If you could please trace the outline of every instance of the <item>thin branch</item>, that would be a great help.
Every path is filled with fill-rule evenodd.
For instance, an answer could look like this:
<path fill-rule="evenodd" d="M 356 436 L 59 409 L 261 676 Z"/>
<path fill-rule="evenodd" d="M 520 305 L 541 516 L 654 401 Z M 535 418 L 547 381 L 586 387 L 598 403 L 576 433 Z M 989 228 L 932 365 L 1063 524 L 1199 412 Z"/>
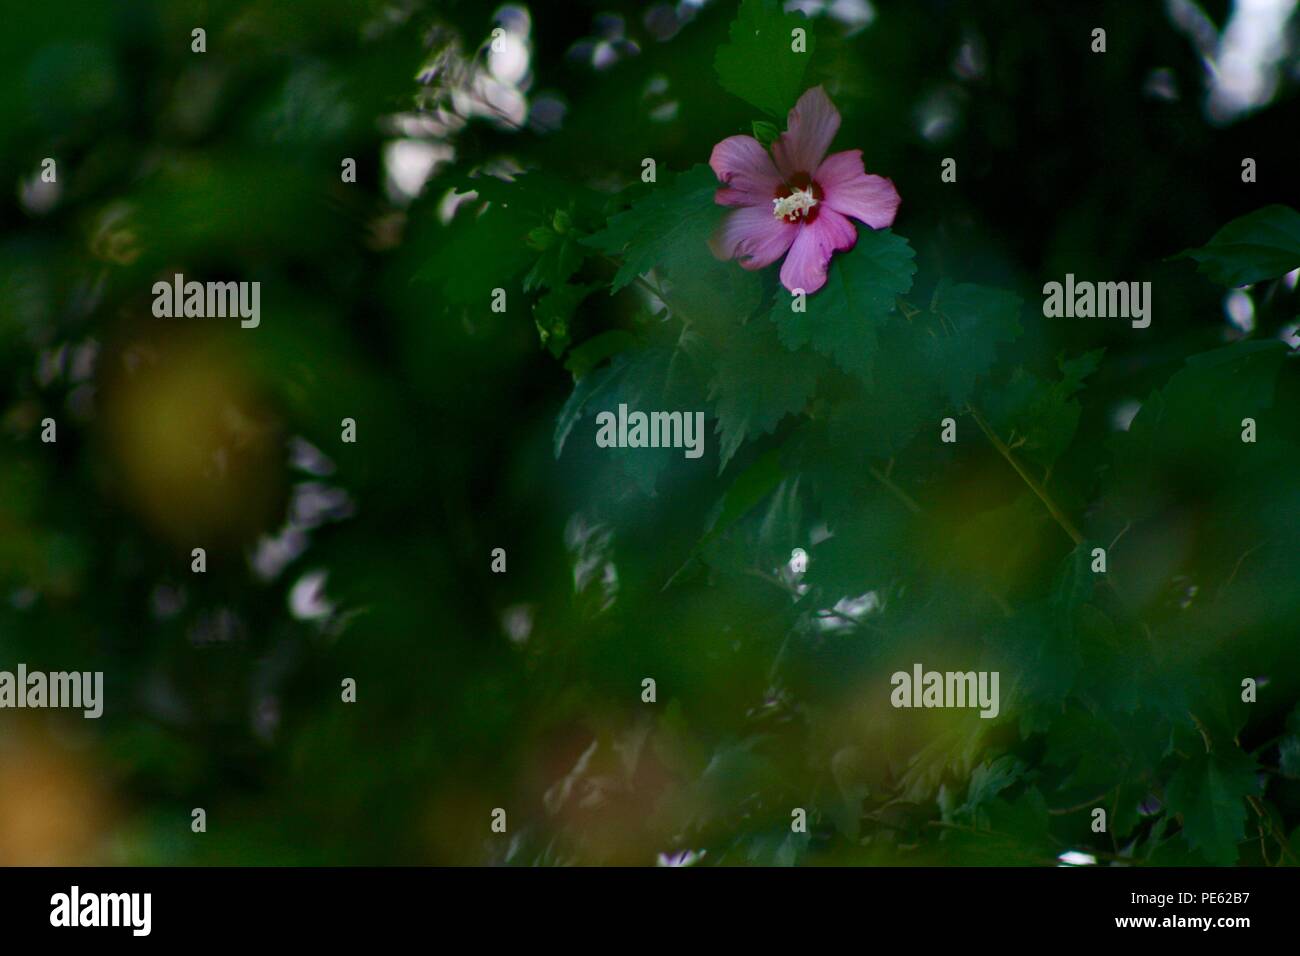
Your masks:
<path fill-rule="evenodd" d="M 1278 844 L 1284 856 L 1290 859 L 1293 864 L 1300 863 L 1291 849 L 1289 842 L 1282 833 L 1277 830 L 1275 822 L 1258 797 L 1249 794 L 1246 799 L 1259 818 L 1261 824 L 1267 823 L 1268 831 Z M 1263 825 L 1260 828 L 1262 840 L 1263 834 Z"/>
<path fill-rule="evenodd" d="M 913 499 L 894 482 L 888 477 L 873 466 L 869 465 L 868 471 L 881 485 L 894 494 L 903 505 L 914 514 L 922 514 L 922 509 L 917 502 Z"/>
<path fill-rule="evenodd" d="M 1117 544 L 1131 528 L 1131 521 L 1128 521 L 1123 528 L 1110 543 L 1107 548 L 1108 552 L 1113 550 Z"/>
<path fill-rule="evenodd" d="M 1269 542 L 1265 541 L 1248 548 L 1238 559 L 1229 577 L 1220 588 L 1221 596 L 1229 588 L 1237 575 L 1244 561 L 1254 552 Z"/>
<path fill-rule="evenodd" d="M 1193 713 L 1190 710 L 1188 713 L 1194 723 L 1202 738 L 1206 749 L 1206 753 L 1212 752 L 1212 745 L 1211 738 L 1207 729 L 1202 721 Z"/>
<path fill-rule="evenodd" d="M 662 290 L 656 287 L 640 275 L 633 277 L 632 282 L 641 287 L 647 292 L 664 305 L 665 309 L 671 314 L 673 311 Z"/>
<path fill-rule="evenodd" d="M 1052 815 L 1065 815 L 1096 806 L 1096 804 L 1113 791 L 1118 788 L 1112 787 L 1094 797 L 1074 806 L 1055 809 L 1049 808 L 1048 813 Z"/>
<path fill-rule="evenodd" d="M 1039 482 L 1022 466 L 1002 440 L 997 436 L 977 409 L 968 405 L 967 409 L 973 417 L 985 435 L 998 451 L 1015 470 L 1045 506 L 1051 515 L 1077 546 L 1084 543 L 1084 538 Z"/>

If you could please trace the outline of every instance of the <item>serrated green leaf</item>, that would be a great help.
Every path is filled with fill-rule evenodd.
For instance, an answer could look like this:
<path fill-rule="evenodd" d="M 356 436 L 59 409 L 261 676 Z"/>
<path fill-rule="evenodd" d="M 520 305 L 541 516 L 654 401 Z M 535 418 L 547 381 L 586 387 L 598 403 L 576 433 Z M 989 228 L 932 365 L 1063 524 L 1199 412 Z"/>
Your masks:
<path fill-rule="evenodd" d="M 584 415 L 589 405 L 609 394 L 628 369 L 629 363 L 620 355 L 609 364 L 589 372 L 578 381 L 558 415 L 554 437 L 554 455 L 558 460 L 574 426 Z"/>
<path fill-rule="evenodd" d="M 770 448 L 761 455 L 735 479 L 715 506 L 706 524 L 707 536 L 715 536 L 725 531 L 775 490 L 780 485 L 785 474 L 781 461 L 781 448 Z"/>
<path fill-rule="evenodd" d="M 1058 364 L 1062 377 L 1055 381 L 1046 381 L 1019 367 L 1004 386 L 989 390 L 984 399 L 984 410 L 995 429 L 1017 452 L 1046 468 L 1051 466 L 1068 448 L 1076 432 L 1082 409 L 1074 395 L 1082 388 L 1083 379 L 1090 375 L 1099 365 L 1103 350 L 1095 350 L 1072 359 L 1058 358 Z"/>
<path fill-rule="evenodd" d="M 1141 821 L 1141 806 L 1148 794 L 1148 787 L 1140 781 L 1127 781 L 1119 785 L 1111 804 L 1113 811 L 1109 820 L 1109 828 L 1117 840 L 1122 840 L 1134 831 Z"/>
<path fill-rule="evenodd" d="M 983 806 L 998 796 L 1001 792 L 1021 779 L 1024 775 L 1025 767 L 1023 763 L 1011 755 L 1004 755 L 991 761 L 985 761 L 975 768 L 971 775 L 964 804 L 956 810 L 953 818 L 975 820 Z"/>
<path fill-rule="evenodd" d="M 1248 809 L 1245 798 L 1259 793 L 1255 759 L 1236 746 L 1220 746 L 1211 753 L 1199 753 L 1183 764 L 1171 777 L 1166 788 L 1167 803 L 1171 811 L 1182 815 L 1183 834 L 1191 848 L 1200 851 L 1214 865 L 1232 865 L 1238 859 L 1238 844 L 1245 838 L 1245 825 Z"/>
<path fill-rule="evenodd" d="M 1198 262 L 1198 269 L 1216 283 L 1232 288 L 1277 277 L 1300 267 L 1300 213 L 1289 207 L 1275 204 L 1260 209 L 1230 222 L 1217 232 L 1205 246 L 1186 250 L 1173 258 L 1190 258 Z"/>
<path fill-rule="evenodd" d="M 803 76 L 815 50 L 815 38 L 810 21 L 802 15 L 783 12 L 779 0 L 743 0 L 729 31 L 730 42 L 719 47 L 715 56 L 714 67 L 723 88 L 754 106 L 778 118 L 783 118 L 803 90 Z M 797 28 L 805 31 L 807 49 L 803 52 L 794 52 L 792 31 Z"/>
<path fill-rule="evenodd" d="M 559 290 L 581 268 L 585 255 L 583 247 L 570 236 L 556 237 L 557 241 L 550 244 L 542 251 L 525 277 L 524 282 L 524 290 L 530 292 L 542 289 Z"/>
<path fill-rule="evenodd" d="M 684 577 L 695 565 L 698 558 L 719 538 L 781 485 L 785 474 L 782 462 L 782 448 L 769 448 L 739 474 L 713 507 L 705 524 L 705 532 L 692 549 L 687 559 L 665 585 L 665 590 Z"/>
<path fill-rule="evenodd" d="M 578 381 L 558 416 L 554 440 L 555 456 L 559 457 L 576 424 L 592 412 L 615 411 L 618 405 L 625 404 L 633 411 L 680 410 L 689 414 L 702 409 L 703 396 L 686 375 L 670 381 L 675 357 L 682 353 L 663 345 L 651 345 L 621 352 L 607 365 L 594 369 Z M 606 450 L 642 493 L 653 496 L 659 476 L 671 462 L 682 458 L 682 450 L 678 448 L 625 447 Z"/>
<path fill-rule="evenodd" d="M 718 421 L 717 432 L 721 436 L 720 471 L 745 440 L 772 431 L 784 416 L 801 410 L 815 391 L 818 375 L 824 363 L 806 351 L 792 354 L 782 347 L 775 329 L 766 322 L 755 320 L 736 329 L 725 347 L 716 356 L 716 370 L 709 389 L 709 399 L 715 402 Z"/>
<path fill-rule="evenodd" d="M 527 237 L 529 245 L 540 252 L 545 250 L 554 244 L 558 237 L 554 231 L 541 225 L 530 230 Z"/>
<path fill-rule="evenodd" d="M 570 350 L 564 366 L 573 376 L 576 381 L 581 379 L 602 362 L 623 351 L 630 349 L 635 345 L 636 339 L 632 333 L 622 329 L 614 329 L 596 335 Z"/>
<path fill-rule="evenodd" d="M 694 383 L 688 375 L 673 376 L 673 370 L 680 366 L 681 351 L 665 345 L 654 345 L 620 354 L 613 362 L 626 366 L 626 370 L 602 397 L 607 404 L 602 410 L 614 411 L 619 404 L 626 404 L 630 410 L 649 412 L 656 410 L 679 410 L 689 414 L 703 410 L 704 396 L 692 387 Z M 675 448 L 626 448 L 609 449 L 610 454 L 618 461 L 623 472 L 643 494 L 653 497 L 660 474 L 673 462 L 683 460 L 683 450 Z"/>
<path fill-rule="evenodd" d="M 707 243 L 726 210 L 713 200 L 719 183 L 709 166 L 698 164 L 688 171 L 666 178 L 634 202 L 628 210 L 612 215 L 604 229 L 580 240 L 586 245 L 623 259 L 611 285 L 611 294 L 651 270 L 664 270 L 672 282 L 668 297 L 674 310 L 690 321 L 701 323 L 746 318 L 761 296 L 758 274 L 741 269 L 736 263 L 717 261 Z"/>
<path fill-rule="evenodd" d="M 1022 301 L 1019 296 L 1003 290 L 971 284 L 950 284 L 942 280 L 933 295 L 931 312 L 941 320 L 924 338 L 922 350 L 932 376 L 939 385 L 941 391 L 954 408 L 963 409 L 970 398 L 977 379 L 987 374 L 997 358 L 997 345 L 1014 340 L 1021 331 L 1019 317 Z"/>
<path fill-rule="evenodd" d="M 570 339 L 570 327 L 572 318 L 578 304 L 598 287 L 594 285 L 579 285 L 565 284 L 541 296 L 533 307 L 533 316 L 542 342 L 554 356 L 559 357 L 567 349 Z"/>
<path fill-rule="evenodd" d="M 604 229 L 582 239 L 582 243 L 611 255 L 622 256 L 623 261 L 611 285 L 611 292 L 616 292 L 637 277 L 686 253 L 711 256 L 706 245 L 692 243 L 690 248 L 681 250 L 683 238 L 698 233 L 701 219 L 706 221 L 705 237 L 724 212 L 713 200 L 719 184 L 710 167 L 700 164 L 686 172 L 667 177 L 625 211 L 612 216 Z"/>
<path fill-rule="evenodd" d="M 1111 437 L 1110 444 L 1115 464 L 1111 474 L 1116 487 L 1128 498 L 1126 505 L 1132 514 L 1142 514 L 1143 501 L 1154 500 L 1151 489 L 1160 487 L 1162 474 L 1180 472 L 1208 476 L 1251 465 L 1254 456 L 1223 455 L 1223 448 L 1240 445 L 1241 419 L 1256 416 L 1272 407 L 1278 373 L 1289 349 L 1280 341 L 1245 341 L 1188 358 L 1185 366 L 1173 375 L 1162 389 L 1152 393 L 1126 430 Z"/>
<path fill-rule="evenodd" d="M 433 283 L 438 290 L 437 300 L 445 305 L 488 308 L 493 289 L 507 287 L 525 268 L 524 291 L 559 287 L 581 267 L 584 251 L 572 230 L 560 238 L 548 227 L 565 206 L 563 218 L 572 224 L 575 213 L 586 223 L 595 213 L 595 194 L 562 179 L 535 170 L 510 180 L 488 175 L 452 175 L 447 182 L 463 192 L 474 191 L 479 199 L 461 209 L 446 229 L 433 254 L 415 278 Z"/>
<path fill-rule="evenodd" d="M 878 342 L 878 335 L 889 319 L 896 297 L 910 290 L 915 267 L 914 252 L 907 240 L 886 229 L 880 231 L 858 225 L 858 238 L 853 249 L 834 255 L 828 268 L 826 285 L 806 298 L 804 312 L 793 311 L 793 297 L 779 293 L 770 315 L 780 331 L 781 341 L 792 351 L 809 344 L 831 358 L 844 369 L 870 383 Z"/>
<path fill-rule="evenodd" d="M 1074 549 L 1061 563 L 1054 581 L 1050 602 L 1054 615 L 1072 633 L 1074 615 L 1093 595 L 1096 584 L 1096 577 L 1091 570 L 1091 546 L 1086 542 Z"/>
<path fill-rule="evenodd" d="M 1078 642 L 1059 633 L 1047 608 L 1040 604 L 1021 611 L 991 633 L 989 643 L 993 660 L 1004 676 L 1010 698 L 1003 706 L 1004 711 L 1015 710 L 1019 715 L 1021 729 L 1024 734 L 1044 729 L 1074 685 L 1080 666 Z"/>
<path fill-rule="evenodd" d="M 974 831 L 963 829 L 946 831 L 943 838 L 946 859 L 950 852 L 958 857 L 963 864 L 1008 865 L 1043 864 L 1057 855 L 1049 835 L 1049 820 L 1046 801 L 1037 788 L 1029 787 L 1017 799 L 994 798 L 982 806 L 978 828 Z"/>
<path fill-rule="evenodd" d="M 924 368 L 919 330 L 910 323 L 901 321 L 886 324 L 877 338 L 877 346 L 882 359 L 874 368 L 870 385 L 854 379 L 847 394 L 837 396 L 830 406 L 826 428 L 829 451 L 833 457 L 849 459 L 846 463 L 860 472 L 865 470 L 868 459 L 884 460 L 901 453 L 926 423 L 937 423 L 942 414 L 938 386 Z"/>

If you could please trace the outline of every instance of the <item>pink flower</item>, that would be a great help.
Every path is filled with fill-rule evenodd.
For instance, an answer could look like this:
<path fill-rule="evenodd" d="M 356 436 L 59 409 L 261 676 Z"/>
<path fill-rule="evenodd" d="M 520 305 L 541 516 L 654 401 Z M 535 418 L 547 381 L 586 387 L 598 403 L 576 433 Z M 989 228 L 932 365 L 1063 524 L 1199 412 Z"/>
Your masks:
<path fill-rule="evenodd" d="M 827 266 L 834 252 L 852 249 L 858 233 L 849 216 L 876 230 L 892 224 L 901 200 L 891 180 L 865 172 L 860 149 L 825 155 L 840 124 L 840 116 L 821 86 L 806 90 L 788 116 L 787 130 L 773 143 L 771 157 L 755 138 L 743 135 L 730 136 L 714 146 L 709 163 L 723 185 L 716 193 L 717 204 L 739 207 L 727 214 L 709 245 L 718 259 L 737 259 L 744 269 L 759 270 L 787 254 L 779 278 L 787 290 L 814 293 L 825 283 Z"/>

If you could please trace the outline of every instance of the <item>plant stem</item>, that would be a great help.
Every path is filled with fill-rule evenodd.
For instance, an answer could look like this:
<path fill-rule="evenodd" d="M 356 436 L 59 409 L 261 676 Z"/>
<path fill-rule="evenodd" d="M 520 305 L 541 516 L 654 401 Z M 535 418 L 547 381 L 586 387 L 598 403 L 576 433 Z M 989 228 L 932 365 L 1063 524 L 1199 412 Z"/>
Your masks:
<path fill-rule="evenodd" d="M 1039 482 L 1021 465 L 1004 442 L 998 437 L 978 410 L 968 404 L 967 409 L 988 439 L 1043 503 L 1051 515 L 1077 546 L 1084 543 L 1084 538 Z"/>
<path fill-rule="evenodd" d="M 1268 834 L 1274 838 L 1280 847 L 1282 855 L 1288 857 L 1293 863 L 1300 863 L 1291 849 L 1288 841 L 1283 834 L 1277 830 L 1273 819 L 1262 804 L 1258 797 L 1249 794 L 1246 799 L 1259 818 L 1260 822 L 1261 841 L 1263 840 L 1264 830 L 1264 825 L 1267 825 Z"/>
<path fill-rule="evenodd" d="M 1073 806 L 1053 809 L 1049 808 L 1048 813 L 1052 815 L 1065 815 L 1077 812 L 1081 810 L 1096 806 L 1097 803 L 1110 794 L 1116 787 L 1112 787 L 1093 798 Z"/>
<path fill-rule="evenodd" d="M 649 281 L 640 276 L 635 276 L 632 281 L 635 284 L 640 287 L 661 302 L 670 313 L 673 311 L 664 295 L 663 291 L 650 283 Z"/>
<path fill-rule="evenodd" d="M 870 474 L 888 490 L 892 493 L 914 514 L 922 513 L 921 506 L 889 478 L 873 466 L 869 465 L 868 470 Z"/>

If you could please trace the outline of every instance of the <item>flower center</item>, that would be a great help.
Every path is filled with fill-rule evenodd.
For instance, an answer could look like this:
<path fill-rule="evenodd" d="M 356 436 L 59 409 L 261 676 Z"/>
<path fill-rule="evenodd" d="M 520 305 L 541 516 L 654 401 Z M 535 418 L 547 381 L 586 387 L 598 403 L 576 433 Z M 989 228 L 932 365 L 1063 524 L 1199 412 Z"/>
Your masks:
<path fill-rule="evenodd" d="M 807 174 L 799 173 L 791 177 L 790 182 L 779 187 L 776 196 L 773 200 L 773 216 L 788 223 L 811 222 L 817 217 L 817 207 L 822 197 L 822 190 Z"/>

